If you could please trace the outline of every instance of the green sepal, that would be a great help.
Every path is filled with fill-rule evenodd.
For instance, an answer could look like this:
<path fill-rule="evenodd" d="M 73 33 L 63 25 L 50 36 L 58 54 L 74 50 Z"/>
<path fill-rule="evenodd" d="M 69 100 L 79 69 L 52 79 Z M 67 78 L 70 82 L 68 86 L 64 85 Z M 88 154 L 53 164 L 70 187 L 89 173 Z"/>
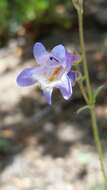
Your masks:
<path fill-rule="evenodd" d="M 77 81 L 79 81 L 83 82 L 86 78 L 86 76 L 79 76 L 77 79 Z"/>

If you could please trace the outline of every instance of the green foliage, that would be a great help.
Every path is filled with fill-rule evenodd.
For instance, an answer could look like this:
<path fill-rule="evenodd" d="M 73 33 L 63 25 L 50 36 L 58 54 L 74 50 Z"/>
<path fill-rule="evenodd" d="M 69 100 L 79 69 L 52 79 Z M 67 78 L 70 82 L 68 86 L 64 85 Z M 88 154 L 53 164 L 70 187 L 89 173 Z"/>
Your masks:
<path fill-rule="evenodd" d="M 7 0 L 0 0 L 0 34 L 4 28 L 7 27 L 8 23 L 8 19 L 9 13 L 8 8 L 8 4 Z"/>
<path fill-rule="evenodd" d="M 105 86 L 106 85 L 102 85 L 98 87 L 94 92 L 94 97 L 96 101 L 97 96 L 101 93 Z"/>
<path fill-rule="evenodd" d="M 77 114 L 79 114 L 83 111 L 91 108 L 89 107 L 91 106 L 87 105 L 85 106 L 84 106 L 80 108 L 77 110 Z"/>
<path fill-rule="evenodd" d="M 104 190 L 104 188 L 105 190 L 104 185 L 100 185 L 95 187 L 91 190 Z"/>
<path fill-rule="evenodd" d="M 0 139 L 0 151 L 1 153 L 5 153 L 9 152 L 9 151 L 11 148 L 12 144 L 9 140 L 1 138 Z"/>
<path fill-rule="evenodd" d="M 67 0 L 0 0 L 0 32 L 7 28 L 11 30 L 12 27 L 12 29 L 22 24 L 31 20 L 34 20 L 38 22 L 41 22 L 42 19 L 42 24 L 46 20 L 52 19 L 53 14 L 55 16 L 54 18 L 57 22 L 56 15 L 56 7 L 59 5 L 63 6 L 63 7 L 65 10 L 67 6 L 68 8 L 70 3 L 70 0 L 66 1 Z M 64 19 L 66 16 L 67 15 L 64 15 Z M 64 24 L 66 25 L 66 20 Z"/>

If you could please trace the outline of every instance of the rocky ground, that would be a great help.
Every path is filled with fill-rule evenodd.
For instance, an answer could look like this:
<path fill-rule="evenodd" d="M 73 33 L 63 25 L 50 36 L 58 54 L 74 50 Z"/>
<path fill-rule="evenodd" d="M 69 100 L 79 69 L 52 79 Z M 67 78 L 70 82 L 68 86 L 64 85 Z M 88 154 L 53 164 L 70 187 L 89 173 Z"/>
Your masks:
<path fill-rule="evenodd" d="M 84 102 L 77 87 L 75 87 L 73 96 L 70 101 L 66 102 L 62 99 L 58 92 L 54 92 L 53 102 L 53 106 L 49 107 L 46 103 L 44 97 L 39 89 L 35 90 L 34 87 L 28 88 L 19 88 L 16 84 L 16 75 L 25 67 L 35 64 L 33 58 L 25 60 L 21 58 L 23 49 L 19 48 L 16 40 L 11 40 L 6 48 L 0 49 L 0 172 L 0 189 L 3 190 L 87 190 L 102 189 L 103 182 L 96 151 L 91 131 L 89 114 L 86 111 L 77 116 L 76 110 L 84 104 Z M 94 88 L 95 88 L 100 84 L 105 83 L 105 87 L 98 101 L 96 111 L 100 128 L 101 137 L 105 152 L 105 161 L 107 165 L 107 123 L 107 86 L 106 88 L 107 76 L 106 72 L 107 70 L 107 57 L 106 53 L 107 43 L 107 38 L 106 33 L 101 34 L 95 31 L 88 32 L 88 37 L 86 31 L 87 50 L 91 77 Z M 64 41 L 65 37 L 62 33 L 59 37 L 68 48 L 74 47 L 78 50 L 78 41 L 74 33 L 71 39 L 72 43 L 72 47 L 71 46 L 69 40 L 70 38 L 69 33 L 65 43 Z M 57 42 L 59 33 L 55 33 L 56 36 L 54 36 Z M 55 43 L 54 39 L 51 36 L 51 41 Z M 50 37 L 43 42 L 49 41 Z"/>

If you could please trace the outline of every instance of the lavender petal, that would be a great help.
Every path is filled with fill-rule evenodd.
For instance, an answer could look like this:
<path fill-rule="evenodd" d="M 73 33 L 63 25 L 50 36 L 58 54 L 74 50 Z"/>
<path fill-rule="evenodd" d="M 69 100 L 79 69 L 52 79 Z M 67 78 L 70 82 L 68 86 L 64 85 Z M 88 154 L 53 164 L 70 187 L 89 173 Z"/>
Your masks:
<path fill-rule="evenodd" d="M 77 73 L 74 71 L 69 71 L 71 72 L 67 72 L 69 73 L 67 74 L 70 79 L 70 80 L 74 82 L 75 81 L 77 77 Z"/>
<path fill-rule="evenodd" d="M 78 55 L 76 55 L 67 51 L 66 52 L 66 56 L 67 62 L 71 62 L 72 63 L 80 60 L 80 56 Z"/>
<path fill-rule="evenodd" d="M 79 61 L 80 60 L 80 56 L 79 55 L 75 55 L 71 53 L 70 54 L 67 50 L 66 53 L 66 68 L 68 72 L 69 72 L 74 62 Z"/>
<path fill-rule="evenodd" d="M 58 45 L 54 47 L 51 52 L 53 56 L 57 59 L 62 62 L 62 65 L 65 61 L 65 49 L 63 45 Z"/>
<path fill-rule="evenodd" d="M 73 87 L 75 84 L 75 82 L 77 77 L 77 73 L 73 71 L 69 71 L 71 72 L 67 72 L 69 73 L 67 74 L 69 78 L 72 85 Z"/>
<path fill-rule="evenodd" d="M 45 55 L 48 53 L 46 49 L 43 45 L 42 43 L 38 42 L 34 44 L 33 49 L 33 55 L 35 58 L 38 64 L 41 64 L 45 61 L 42 59 L 44 56 Z"/>
<path fill-rule="evenodd" d="M 35 68 L 28 68 L 24 70 L 18 75 L 18 76 L 16 80 L 17 84 L 20 86 L 24 87 L 32 85 L 36 83 L 36 79 L 33 78 L 33 75 L 35 71 Z"/>
<path fill-rule="evenodd" d="M 72 93 L 72 86 L 68 76 L 66 75 L 65 74 L 62 78 L 62 82 L 61 80 L 60 84 L 59 84 L 55 87 L 59 88 L 64 99 L 67 100 L 71 97 Z"/>

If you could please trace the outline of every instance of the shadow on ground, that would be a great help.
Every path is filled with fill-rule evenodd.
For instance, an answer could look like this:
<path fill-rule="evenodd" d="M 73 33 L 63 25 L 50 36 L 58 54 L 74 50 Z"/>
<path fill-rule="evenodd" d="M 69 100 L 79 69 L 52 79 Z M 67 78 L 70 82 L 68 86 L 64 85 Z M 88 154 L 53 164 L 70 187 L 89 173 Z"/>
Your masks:
<path fill-rule="evenodd" d="M 54 158 L 66 157 L 72 149 L 76 144 L 86 144 L 91 146 L 92 150 L 95 150 L 95 145 L 93 139 L 92 131 L 90 125 L 90 118 L 89 113 L 85 111 L 79 115 L 77 115 L 76 110 L 80 107 L 84 105 L 84 102 L 82 98 L 77 98 L 73 97 L 73 100 L 66 102 L 61 99 L 61 97 L 56 101 L 54 102 L 54 106 L 50 107 L 45 104 L 41 105 L 32 98 L 23 97 L 20 101 L 16 106 L 19 110 L 22 116 L 20 122 L 13 122 L 13 124 L 7 124 L 0 126 L 1 130 L 0 149 L 0 167 L 1 173 L 5 167 L 13 162 L 15 155 L 23 151 L 28 145 L 29 139 L 31 136 L 35 137 L 35 148 L 40 147 L 42 151 L 40 152 L 44 156 L 48 155 Z M 101 139 L 104 145 L 106 144 L 107 132 L 106 134 L 107 129 L 106 127 L 107 119 L 99 117 L 98 121 L 101 127 L 99 128 L 100 132 Z M 2 116 L 5 118 L 9 113 L 2 113 Z"/>

